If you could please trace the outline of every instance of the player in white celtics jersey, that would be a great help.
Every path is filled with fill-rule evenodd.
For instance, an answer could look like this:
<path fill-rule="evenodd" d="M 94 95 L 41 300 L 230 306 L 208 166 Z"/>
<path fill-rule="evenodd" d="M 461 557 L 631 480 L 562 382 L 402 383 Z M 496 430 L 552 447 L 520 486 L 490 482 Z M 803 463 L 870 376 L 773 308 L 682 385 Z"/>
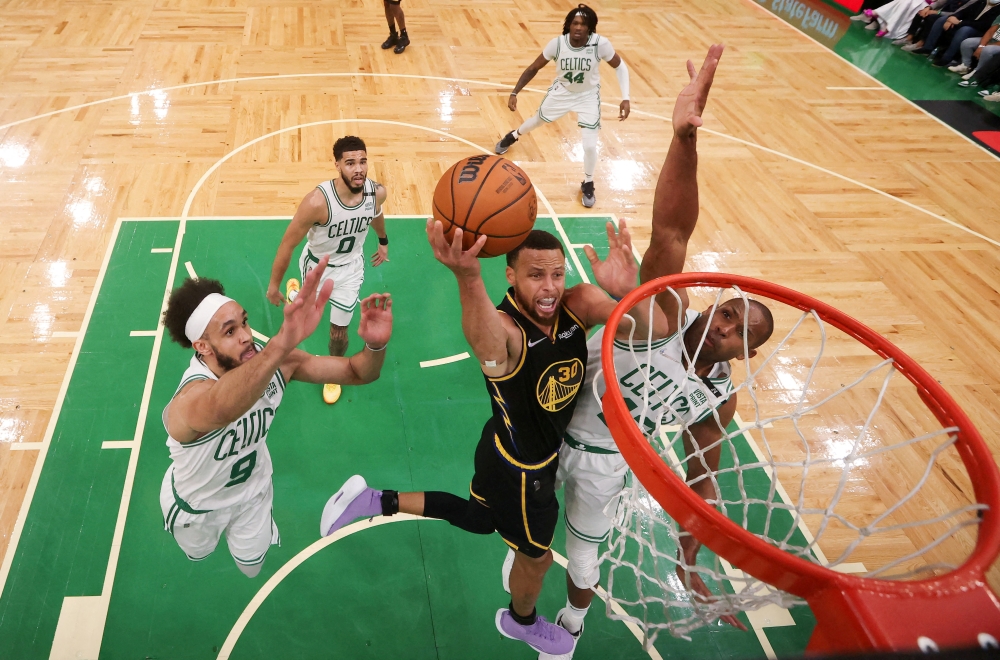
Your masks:
<path fill-rule="evenodd" d="M 678 299 L 666 292 L 656 298 L 669 322 L 669 333 L 655 337 L 651 345 L 629 341 L 629 323 L 619 325 L 614 357 L 619 388 L 636 421 L 649 433 L 668 425 L 686 428 L 683 440 L 687 455 L 704 446 L 704 461 L 688 461 L 687 481 L 705 500 L 715 497 L 710 480 L 699 478 L 719 464 L 722 432 L 734 417 L 737 402 L 730 376 L 729 360 L 744 358 L 744 315 L 748 315 L 746 330 L 750 358 L 774 330 L 770 311 L 758 301 L 743 302 L 739 297 L 699 313 L 688 308 L 686 289 L 680 289 Z M 557 485 L 565 484 L 568 601 L 555 620 L 577 638 L 582 634 L 584 619 L 600 576 L 598 545 L 607 538 L 628 471 L 602 415 L 599 402 L 591 395 L 580 401 L 569 424 L 560 453 Z M 641 282 L 682 272 L 688 243 L 696 225 L 699 211 L 697 175 L 697 131 L 723 47 L 712 46 L 700 71 L 687 62 L 691 80 L 676 101 L 672 116 L 674 135 L 658 179 L 653 201 L 651 241 L 640 266 Z M 604 395 L 600 356 L 603 328 L 588 341 L 588 385 Z M 713 597 L 698 574 L 678 571 L 680 579 L 700 598 Z M 682 535 L 681 546 L 686 565 L 693 565 L 701 544 L 691 535 Z M 735 615 L 721 620 L 745 630 Z M 695 356 L 693 369 L 685 356 Z"/>
<path fill-rule="evenodd" d="M 375 294 L 362 301 L 359 334 L 366 346 L 351 358 L 311 356 L 295 347 L 318 326 L 333 284 L 320 277 L 328 259 L 321 258 L 319 269 L 307 274 L 297 300 L 285 307 L 282 327 L 266 346 L 254 343 L 244 307 L 224 295 L 222 284 L 212 279 L 189 279 L 172 292 L 162 321 L 174 341 L 195 351 L 174 395 L 162 413 L 171 461 L 162 483 L 160 501 L 165 527 L 190 560 L 202 560 L 214 551 L 223 533 L 239 569 L 251 578 L 259 573 L 270 545 L 278 541 L 278 532 L 272 517 L 272 466 L 266 442 L 269 429 L 289 379 L 318 383 L 364 384 L 378 379 L 392 328 L 391 300 L 388 294 Z"/>
<path fill-rule="evenodd" d="M 564 22 L 562 35 L 551 40 L 532 64 L 523 72 L 508 99 L 508 108 L 514 112 L 517 107 L 517 95 L 549 61 L 554 61 L 557 67 L 556 76 L 536 114 L 529 118 L 518 128 L 506 134 L 496 145 L 495 152 L 502 155 L 523 135 L 572 111 L 577 114 L 577 122 L 581 130 L 584 158 L 584 180 L 581 184 L 582 204 L 591 208 L 596 202 L 593 178 L 597 161 L 597 142 L 601 121 L 600 75 L 599 64 L 603 60 L 615 69 L 623 100 L 619 108 L 619 120 L 625 120 L 630 114 L 628 69 L 607 38 L 596 33 L 598 18 L 594 10 L 582 3 L 568 14 Z"/>
<path fill-rule="evenodd" d="M 333 281 L 335 285 L 331 298 L 329 352 L 331 356 L 344 356 L 348 346 L 347 327 L 353 317 L 365 273 L 364 243 L 370 226 L 374 227 L 380 245 L 370 261 L 374 268 L 388 261 L 388 241 L 382 207 L 387 196 L 386 187 L 367 178 L 368 164 L 366 145 L 359 137 L 345 136 L 335 142 L 333 152 L 339 176 L 320 184 L 302 200 L 279 245 L 273 265 L 267 292 L 267 299 L 277 306 L 294 299 L 299 287 L 299 279 L 289 279 L 284 296 L 279 289 L 295 248 L 305 237 L 307 241 L 298 259 L 302 279 L 315 268 L 322 257 L 329 256 L 329 262 L 323 272 L 323 281 Z M 341 389 L 338 383 L 326 383 L 323 389 L 324 400 L 331 405 L 340 398 Z"/>

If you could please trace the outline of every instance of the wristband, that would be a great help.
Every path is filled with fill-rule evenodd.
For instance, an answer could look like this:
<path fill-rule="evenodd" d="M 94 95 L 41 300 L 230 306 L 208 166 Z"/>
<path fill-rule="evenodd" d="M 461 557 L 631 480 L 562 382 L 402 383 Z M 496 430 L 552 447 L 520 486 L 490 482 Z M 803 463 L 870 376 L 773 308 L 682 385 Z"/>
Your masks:
<path fill-rule="evenodd" d="M 379 245 L 386 246 L 387 246 L 389 242 L 388 239 L 387 235 L 384 237 L 378 237 L 378 239 Z"/>
<path fill-rule="evenodd" d="M 519 92 L 513 91 L 510 94 L 510 96 L 517 96 Z"/>
<path fill-rule="evenodd" d="M 370 346 L 366 341 L 365 343 L 365 347 L 369 350 L 373 352 L 381 352 L 385 350 L 387 346 L 387 344 L 384 345 L 380 348 L 374 348 Z"/>
<path fill-rule="evenodd" d="M 623 299 L 620 297 L 615 296 L 612 294 L 608 293 L 608 294 L 611 298 L 617 302 L 619 302 Z"/>

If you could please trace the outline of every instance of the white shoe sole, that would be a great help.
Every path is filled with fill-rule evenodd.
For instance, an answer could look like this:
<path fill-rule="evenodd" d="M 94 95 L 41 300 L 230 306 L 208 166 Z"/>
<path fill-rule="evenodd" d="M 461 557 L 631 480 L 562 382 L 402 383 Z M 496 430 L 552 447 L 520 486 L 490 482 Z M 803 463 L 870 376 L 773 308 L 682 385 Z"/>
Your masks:
<path fill-rule="evenodd" d="M 321 518 L 320 536 L 325 537 L 330 535 L 330 528 L 344 512 L 351 502 L 368 487 L 364 478 L 359 475 L 353 475 L 343 485 L 328 501 L 325 506 Z"/>
<path fill-rule="evenodd" d="M 515 551 L 509 548 L 502 566 L 502 584 L 505 591 L 510 594 L 509 580 L 515 556 Z"/>
<path fill-rule="evenodd" d="M 515 637 L 505 632 L 502 628 L 501 621 L 503 613 L 509 609 L 507 608 L 502 608 L 497 611 L 495 618 L 495 625 L 500 634 L 510 639 L 524 643 L 537 652 L 541 653 L 541 650 L 528 642 Z"/>

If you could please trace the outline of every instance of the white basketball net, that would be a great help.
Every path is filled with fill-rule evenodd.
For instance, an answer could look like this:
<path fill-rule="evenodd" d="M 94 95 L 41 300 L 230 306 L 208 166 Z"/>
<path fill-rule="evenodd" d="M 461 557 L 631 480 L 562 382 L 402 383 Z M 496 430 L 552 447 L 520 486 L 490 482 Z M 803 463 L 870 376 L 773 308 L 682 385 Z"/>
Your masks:
<path fill-rule="evenodd" d="M 717 410 L 712 418 L 722 434 L 716 443 L 686 453 L 682 438 L 689 428 L 682 415 L 656 389 L 650 385 L 651 337 L 629 337 L 629 351 L 646 384 L 641 405 L 631 413 L 639 421 L 655 410 L 655 430 L 639 424 L 651 446 L 682 480 L 690 465 L 700 464 L 715 496 L 709 502 L 754 535 L 787 552 L 832 569 L 880 579 L 909 579 L 947 572 L 963 562 L 974 546 L 979 511 L 987 506 L 969 502 L 968 477 L 954 448 L 957 428 L 941 428 L 908 380 L 899 376 L 892 360 L 885 360 L 848 335 L 824 323 L 818 314 L 767 301 L 775 319 L 775 333 L 752 360 L 734 361 L 732 378 L 739 411 L 729 430 L 722 428 Z M 677 555 L 684 532 L 634 477 L 623 492 L 603 559 L 608 572 L 608 616 L 640 625 L 650 645 L 662 629 L 679 638 L 702 626 L 717 625 L 721 615 L 755 611 L 769 604 L 788 608 L 802 601 L 752 578 L 703 547 L 692 565 Z M 713 594 L 709 599 L 695 594 L 690 584 L 696 574 Z M 728 290 L 743 301 L 745 338 L 750 299 L 735 286 Z M 706 463 L 706 452 L 720 446 L 722 459 L 714 470 Z M 713 315 L 727 290 L 719 288 L 708 297 Z M 684 365 L 692 365 L 705 340 L 703 333 L 693 356 L 684 348 Z M 626 315 L 622 327 L 634 333 L 634 321 Z M 605 512 L 614 517 L 615 502 Z"/>

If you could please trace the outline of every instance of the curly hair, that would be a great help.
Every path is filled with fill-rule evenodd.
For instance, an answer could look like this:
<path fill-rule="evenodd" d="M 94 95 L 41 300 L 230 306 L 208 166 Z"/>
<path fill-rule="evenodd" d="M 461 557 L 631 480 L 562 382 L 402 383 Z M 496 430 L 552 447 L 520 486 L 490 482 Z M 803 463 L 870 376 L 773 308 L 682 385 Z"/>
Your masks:
<path fill-rule="evenodd" d="M 578 7 L 570 11 L 567 15 L 564 22 L 562 34 L 568 34 L 574 18 L 578 15 L 584 19 L 588 27 L 589 33 L 594 34 L 596 30 L 598 22 L 598 18 L 596 13 L 593 9 L 586 5 L 581 3 Z"/>
<path fill-rule="evenodd" d="M 178 287 L 171 292 L 166 309 L 163 314 L 162 321 L 172 340 L 185 348 L 192 348 L 192 343 L 185 334 L 185 326 L 191 315 L 202 301 L 211 293 L 226 294 L 223 285 L 217 280 L 205 278 L 192 279 L 188 278 Z"/>
<path fill-rule="evenodd" d="M 354 151 L 361 151 L 368 152 L 364 142 L 361 138 L 354 136 L 345 136 L 340 138 L 334 143 L 333 152 L 335 160 L 339 161 L 345 152 Z"/>

